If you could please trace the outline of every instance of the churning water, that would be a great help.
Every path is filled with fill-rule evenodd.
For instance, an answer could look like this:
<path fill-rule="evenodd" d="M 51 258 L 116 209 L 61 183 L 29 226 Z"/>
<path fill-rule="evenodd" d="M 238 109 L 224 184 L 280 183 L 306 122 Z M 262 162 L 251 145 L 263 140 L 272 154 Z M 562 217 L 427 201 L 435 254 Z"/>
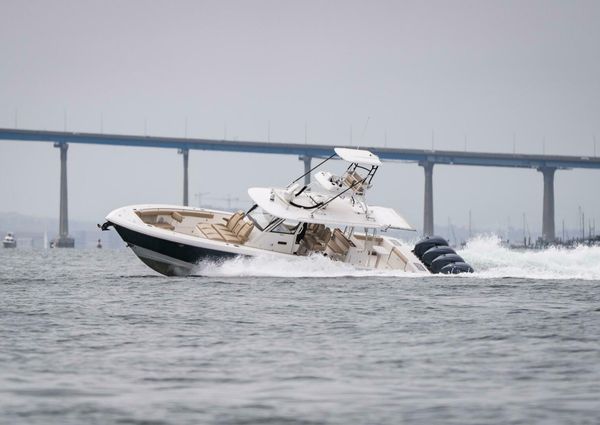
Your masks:
<path fill-rule="evenodd" d="M 519 252 L 502 249 L 494 238 L 473 239 L 461 253 L 478 271 L 473 275 L 416 277 L 400 273 L 363 272 L 322 258 L 266 259 L 236 259 L 220 264 L 201 264 L 196 277 L 168 278 L 154 274 L 128 250 L 0 250 L 0 423 L 75 424 L 89 423 L 160 424 L 249 424 L 254 423 L 349 424 L 446 423 L 457 424 L 600 423 L 600 248 Z"/>

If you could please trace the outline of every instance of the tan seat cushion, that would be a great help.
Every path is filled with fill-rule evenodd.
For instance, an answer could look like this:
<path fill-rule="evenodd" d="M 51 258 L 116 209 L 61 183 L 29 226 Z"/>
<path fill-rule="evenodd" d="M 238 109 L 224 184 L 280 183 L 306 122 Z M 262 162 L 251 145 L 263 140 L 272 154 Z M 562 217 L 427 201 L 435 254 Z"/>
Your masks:
<path fill-rule="evenodd" d="M 313 223 L 309 223 L 307 227 L 307 232 L 311 232 L 312 233 L 317 231 L 319 227 L 319 224 Z"/>
<path fill-rule="evenodd" d="M 304 240 L 306 248 L 311 251 L 323 251 L 325 248 L 326 244 L 314 237 L 314 235 L 310 234 L 305 236 L 303 240 Z"/>
<path fill-rule="evenodd" d="M 155 216 L 159 214 L 160 213 L 156 210 L 151 210 L 139 211 L 140 210 L 134 212 L 140 217 L 142 217 Z"/>
<path fill-rule="evenodd" d="M 245 243 L 248 239 L 254 227 L 254 223 L 245 223 L 237 234 L 240 239 L 242 243 Z"/>
<path fill-rule="evenodd" d="M 226 225 L 221 224 L 201 223 L 196 226 L 196 228 L 201 235 L 209 239 L 225 241 L 225 242 L 239 244 L 245 243 L 254 227 L 253 223 L 245 222 L 243 219 L 243 212 L 239 212 L 231 216 Z M 229 229 L 231 223 L 233 230 Z"/>
<path fill-rule="evenodd" d="M 206 223 L 207 225 L 211 226 L 216 229 L 227 230 L 228 230 L 225 224 L 222 224 L 218 223 L 214 224 Z"/>
<path fill-rule="evenodd" d="M 216 225 L 212 227 L 214 228 L 214 230 L 219 234 L 224 241 L 231 243 L 239 243 L 240 241 L 238 237 L 234 234 L 228 230 L 223 228 Z"/>
<path fill-rule="evenodd" d="M 318 234 L 319 238 L 325 245 L 328 243 L 330 239 L 332 234 L 330 229 L 329 228 L 325 228 Z"/>
<path fill-rule="evenodd" d="M 183 221 L 183 217 L 179 212 L 175 211 L 174 210 L 171 214 L 171 217 L 175 220 L 180 223 Z"/>
<path fill-rule="evenodd" d="M 343 233 L 339 229 L 335 229 L 331 238 L 328 245 L 329 248 L 336 253 L 342 255 L 346 255 L 350 247 L 350 243 Z"/>
<path fill-rule="evenodd" d="M 234 214 L 227 220 L 226 228 L 231 231 L 234 231 L 235 228 L 238 223 L 243 218 L 243 214 L 242 212 L 238 212 Z"/>
<path fill-rule="evenodd" d="M 239 220 L 236 224 L 232 231 L 233 233 L 237 235 L 245 224 L 245 221 L 243 220 Z"/>
<path fill-rule="evenodd" d="M 329 243 L 328 246 L 328 248 L 332 250 L 334 253 L 342 255 L 344 253 L 344 249 L 339 245 L 336 242 L 335 238 L 332 238 Z"/>
<path fill-rule="evenodd" d="M 175 227 L 169 223 L 163 222 L 157 222 L 159 223 L 154 223 L 153 226 L 163 229 L 172 230 L 174 230 Z"/>
<path fill-rule="evenodd" d="M 355 171 L 351 171 L 353 172 L 347 174 L 344 180 L 347 186 L 352 188 L 352 190 L 358 194 L 362 194 L 364 190 L 365 182 L 361 181 L 364 179 Z"/>
<path fill-rule="evenodd" d="M 196 227 L 201 230 L 211 230 L 213 229 L 213 225 L 209 223 L 198 223 Z"/>
<path fill-rule="evenodd" d="M 214 214 L 209 212 L 201 211 L 184 211 L 183 216 L 195 217 L 202 218 L 210 219 L 214 218 Z"/>
<path fill-rule="evenodd" d="M 219 233 L 215 230 L 209 225 L 209 227 L 203 226 L 201 225 L 203 224 L 206 225 L 206 223 L 203 223 L 196 226 L 196 228 L 201 236 L 202 236 L 208 239 L 217 240 L 224 240 Z"/>

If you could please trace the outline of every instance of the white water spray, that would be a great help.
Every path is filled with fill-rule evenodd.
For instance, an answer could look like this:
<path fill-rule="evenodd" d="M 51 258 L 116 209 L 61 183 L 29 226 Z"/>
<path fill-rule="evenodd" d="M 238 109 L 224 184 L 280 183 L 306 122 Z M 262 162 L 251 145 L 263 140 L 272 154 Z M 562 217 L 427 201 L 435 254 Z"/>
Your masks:
<path fill-rule="evenodd" d="M 502 247 L 498 235 L 475 237 L 467 243 L 466 247 L 458 252 L 476 271 L 475 273 L 449 276 L 445 275 L 433 275 L 440 278 L 454 278 L 458 276 L 478 279 L 499 278 L 508 277 L 530 279 L 571 279 L 600 280 L 600 247 L 581 246 L 573 249 L 553 248 L 537 251 L 517 251 Z M 314 255 L 309 257 L 295 257 L 286 258 L 266 256 L 262 257 L 239 257 L 219 263 L 209 262 L 199 264 L 195 274 L 213 277 L 271 277 L 308 278 L 313 277 L 324 278 L 347 277 L 383 277 L 422 278 L 424 276 L 397 270 L 387 271 L 358 269 L 348 264 L 333 261 L 320 255 Z"/>
<path fill-rule="evenodd" d="M 314 255 L 307 257 L 291 256 L 287 258 L 267 256 L 255 257 L 238 257 L 218 263 L 210 262 L 200 263 L 195 273 L 203 276 L 242 277 L 288 277 L 292 278 L 319 277 L 331 278 L 338 277 L 382 276 L 394 276 L 398 275 L 407 276 L 413 275 L 400 271 L 381 271 L 357 269 L 351 265 L 334 261 L 320 255 Z"/>
<path fill-rule="evenodd" d="M 464 249 L 458 252 L 476 271 L 473 277 L 492 278 L 514 277 L 532 279 L 569 279 L 600 280 L 600 247 L 580 246 L 572 249 L 552 247 L 542 250 L 516 251 L 502 246 L 499 237 L 495 235 L 477 237 L 469 241 Z"/>

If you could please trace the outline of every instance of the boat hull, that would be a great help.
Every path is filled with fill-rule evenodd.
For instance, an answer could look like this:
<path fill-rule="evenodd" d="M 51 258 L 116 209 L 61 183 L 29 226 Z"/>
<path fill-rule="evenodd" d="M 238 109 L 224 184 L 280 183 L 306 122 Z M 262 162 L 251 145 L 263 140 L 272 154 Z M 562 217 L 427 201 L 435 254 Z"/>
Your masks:
<path fill-rule="evenodd" d="M 199 262 L 206 260 L 217 261 L 237 256 L 229 252 L 214 250 L 198 246 L 194 246 L 182 243 L 170 241 L 165 239 L 142 233 L 113 223 L 116 230 L 122 238 L 138 257 L 142 261 L 151 268 L 160 273 L 169 276 L 183 276 L 191 274 Z"/>
<path fill-rule="evenodd" d="M 239 256 L 247 257 L 266 256 L 277 258 L 286 258 L 320 253 L 333 261 L 340 261 L 361 269 L 397 270 L 425 275 L 430 273 L 408 247 L 395 238 L 381 236 L 375 239 L 373 249 L 366 250 L 366 234 L 355 234 L 351 236 L 352 240 L 341 236 L 341 231 L 336 228 L 325 247 L 318 239 L 318 235 L 312 234 L 312 240 L 305 236 L 299 243 L 303 229 L 297 230 L 298 234 L 255 231 L 248 240 L 244 241 L 231 236 L 216 238 L 211 233 L 205 234 L 201 225 L 209 222 L 213 230 L 233 214 L 221 211 L 169 205 L 133 205 L 119 208 L 106 215 L 106 221 L 101 227 L 102 231 L 114 226 L 118 234 L 144 263 L 157 272 L 169 276 L 182 276 L 196 273 L 198 264 L 205 261 L 218 262 Z M 305 240 L 308 241 L 304 251 L 299 251 Z"/>
<path fill-rule="evenodd" d="M 12 242 L 3 241 L 3 247 L 6 248 L 16 248 L 17 245 L 16 241 Z"/>

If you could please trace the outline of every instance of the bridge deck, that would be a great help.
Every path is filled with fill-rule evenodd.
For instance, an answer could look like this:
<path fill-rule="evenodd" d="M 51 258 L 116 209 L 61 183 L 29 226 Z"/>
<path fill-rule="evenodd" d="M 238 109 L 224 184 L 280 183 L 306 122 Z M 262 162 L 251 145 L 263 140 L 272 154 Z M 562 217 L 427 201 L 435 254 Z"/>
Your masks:
<path fill-rule="evenodd" d="M 213 151 L 294 155 L 310 157 L 326 157 L 332 154 L 334 145 L 297 144 L 293 143 L 270 143 L 258 141 L 239 141 L 207 139 L 126 135 L 12 129 L 0 129 L 0 140 L 90 144 L 141 147 L 208 150 Z M 494 153 L 484 152 L 450 151 L 375 147 L 367 147 L 383 160 L 391 160 L 417 162 L 428 162 L 441 164 L 504 167 L 535 168 L 551 168 L 564 169 L 577 168 L 600 169 L 600 157 Z"/>

